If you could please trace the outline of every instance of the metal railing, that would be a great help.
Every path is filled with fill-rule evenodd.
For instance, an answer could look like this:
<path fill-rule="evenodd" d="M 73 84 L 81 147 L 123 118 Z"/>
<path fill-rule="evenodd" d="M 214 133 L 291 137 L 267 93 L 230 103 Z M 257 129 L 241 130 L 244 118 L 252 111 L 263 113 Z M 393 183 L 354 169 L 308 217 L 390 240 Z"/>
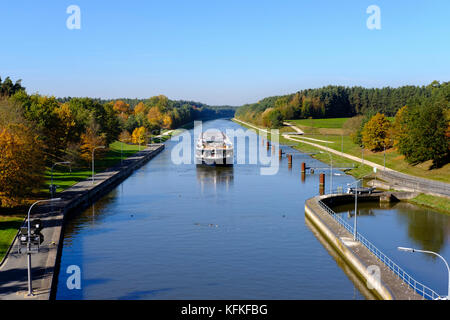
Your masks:
<path fill-rule="evenodd" d="M 430 288 L 417 281 L 412 277 L 368 240 L 363 236 L 359 233 L 357 233 L 356 238 L 359 242 L 363 244 L 376 258 L 382 262 L 396 275 L 408 285 L 417 293 L 426 299 L 433 300 L 442 297 Z M 337 214 L 324 203 L 319 199 L 319 205 L 336 221 L 348 231 L 352 234 L 354 234 L 353 227 L 349 224 L 341 217 Z"/>

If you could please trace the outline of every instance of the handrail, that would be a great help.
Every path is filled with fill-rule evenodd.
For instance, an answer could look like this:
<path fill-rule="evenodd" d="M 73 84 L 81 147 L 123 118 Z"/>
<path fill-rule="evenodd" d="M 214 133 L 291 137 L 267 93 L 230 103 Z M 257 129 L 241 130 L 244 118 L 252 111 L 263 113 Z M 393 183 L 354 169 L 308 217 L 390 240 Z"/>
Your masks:
<path fill-rule="evenodd" d="M 419 294 L 426 299 L 435 300 L 442 297 L 430 288 L 417 281 L 412 277 L 374 245 L 372 243 L 359 233 L 357 233 L 356 239 L 366 247 L 375 257 L 386 265 L 391 271 L 412 288 L 415 292 Z M 349 224 L 331 209 L 324 203 L 320 199 L 318 202 L 321 207 L 336 221 L 348 231 L 353 235 L 353 227 Z"/>

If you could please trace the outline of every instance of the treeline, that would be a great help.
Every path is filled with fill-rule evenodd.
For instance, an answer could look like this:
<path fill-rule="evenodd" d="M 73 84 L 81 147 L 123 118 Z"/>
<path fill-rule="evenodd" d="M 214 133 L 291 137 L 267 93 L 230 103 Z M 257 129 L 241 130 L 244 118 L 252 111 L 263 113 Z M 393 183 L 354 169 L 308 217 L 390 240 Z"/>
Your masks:
<path fill-rule="evenodd" d="M 354 117 L 348 120 L 344 126 L 348 130 L 352 131 L 351 135 L 355 144 L 375 152 L 392 148 L 396 148 L 400 154 L 404 155 L 406 161 L 413 165 L 432 160 L 432 168 L 438 168 L 448 163 L 450 152 L 450 83 L 439 84 L 434 82 L 431 87 L 431 93 L 429 97 L 418 97 L 411 100 L 397 111 L 392 122 L 381 112 L 374 114 L 370 112 L 363 116 Z"/>
<path fill-rule="evenodd" d="M 270 127 L 279 127 L 283 120 L 299 119 L 310 118 L 327 118 L 350 117 L 357 115 L 372 114 L 379 112 L 389 116 L 394 116 L 399 109 L 410 101 L 422 98 L 430 98 L 432 94 L 433 88 L 444 86 L 448 83 L 440 84 L 436 81 L 427 86 L 405 86 L 397 88 L 386 87 L 384 88 L 371 88 L 335 86 L 327 86 L 322 88 L 301 90 L 296 93 L 288 95 L 265 98 L 257 103 L 245 105 L 239 108 L 236 113 L 236 117 L 242 120 L 252 122 L 259 125 Z"/>
<path fill-rule="evenodd" d="M 161 95 L 142 100 L 105 100 L 86 98 L 66 98 L 60 99 L 36 94 L 28 95 L 18 80 L 15 84 L 7 77 L 0 85 L 0 206 L 13 206 L 18 204 L 34 191 L 38 190 L 42 185 L 46 168 L 56 162 L 69 161 L 73 164 L 86 167 L 90 162 L 93 149 L 98 146 L 106 146 L 106 149 L 96 149 L 96 159 L 101 157 L 111 143 L 117 140 L 129 143 L 145 144 L 151 136 L 159 134 L 162 129 L 172 129 L 197 119 L 228 117 L 234 117 L 234 109 L 229 107 L 210 107 L 206 105 L 183 101 L 172 101 L 165 96 Z"/>

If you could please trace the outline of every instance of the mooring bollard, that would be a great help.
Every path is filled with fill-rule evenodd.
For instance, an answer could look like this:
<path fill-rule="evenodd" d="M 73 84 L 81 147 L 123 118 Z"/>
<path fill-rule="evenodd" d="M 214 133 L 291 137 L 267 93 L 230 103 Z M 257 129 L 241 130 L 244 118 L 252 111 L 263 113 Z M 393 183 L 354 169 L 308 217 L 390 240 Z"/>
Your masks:
<path fill-rule="evenodd" d="M 325 174 L 323 173 L 321 173 L 319 179 L 319 185 L 325 185 Z"/>
<path fill-rule="evenodd" d="M 282 159 L 282 150 L 280 147 L 279 152 L 279 159 Z"/>
<path fill-rule="evenodd" d="M 306 164 L 303 162 L 302 161 L 301 168 L 301 172 L 303 175 L 306 171 Z"/>
<path fill-rule="evenodd" d="M 269 141 L 267 141 L 266 146 L 267 146 L 267 150 L 269 150 L 270 145 Z"/>
<path fill-rule="evenodd" d="M 288 159 L 288 163 L 291 167 L 292 165 L 292 155 L 290 154 L 287 155 Z"/>
<path fill-rule="evenodd" d="M 319 183 L 319 191 L 320 195 L 324 195 L 325 187 L 325 174 L 323 173 L 320 174 Z"/>

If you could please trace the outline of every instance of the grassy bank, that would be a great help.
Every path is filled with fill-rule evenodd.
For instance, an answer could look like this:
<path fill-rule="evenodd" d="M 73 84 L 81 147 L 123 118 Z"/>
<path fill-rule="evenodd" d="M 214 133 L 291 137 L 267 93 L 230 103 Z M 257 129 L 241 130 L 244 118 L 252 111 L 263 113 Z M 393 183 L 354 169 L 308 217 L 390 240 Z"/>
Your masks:
<path fill-rule="evenodd" d="M 420 194 L 420 195 L 408 201 L 410 202 L 419 205 L 428 207 L 449 215 L 450 215 L 450 200 L 446 198 L 429 195 L 424 194 Z"/>
<path fill-rule="evenodd" d="M 109 145 L 109 149 L 103 157 L 95 161 L 95 173 L 101 172 L 108 168 L 113 166 L 120 162 L 122 158 L 124 159 L 134 154 L 139 151 L 139 149 L 143 150 L 146 146 L 133 145 L 127 144 L 117 141 Z M 60 192 L 69 187 L 92 176 L 92 169 L 88 166 L 78 167 L 73 165 L 70 171 L 68 166 L 55 166 L 53 173 L 53 182 L 57 187 L 57 192 Z M 45 175 L 46 182 L 41 191 L 44 197 L 50 195 L 49 188 L 51 181 L 51 168 L 47 168 Z M 121 146 L 123 148 L 123 152 L 121 156 Z"/>
<path fill-rule="evenodd" d="M 13 240 L 19 228 L 22 224 L 24 220 L 24 216 L 0 216 L 0 261 L 2 260 Z"/>
<path fill-rule="evenodd" d="M 404 156 L 394 149 L 390 149 L 386 151 L 386 158 L 383 151 L 375 153 L 365 149 L 363 150 L 353 142 L 351 137 L 344 130 L 340 129 L 348 118 L 341 118 L 339 119 L 313 119 L 289 120 L 288 122 L 299 126 L 305 132 L 305 136 L 321 140 L 327 141 L 332 143 L 316 141 L 314 143 L 361 158 L 364 151 L 364 158 L 380 165 L 384 165 L 384 159 L 386 159 L 386 167 L 407 174 L 419 177 L 443 182 L 450 183 L 450 163 L 438 169 L 430 169 L 431 160 L 415 166 L 409 164 L 404 160 Z"/>
<path fill-rule="evenodd" d="M 291 132 L 292 128 L 284 127 L 280 129 L 279 142 L 283 144 L 288 145 L 302 152 L 309 153 L 315 153 L 312 157 L 325 163 L 330 164 L 330 154 L 316 147 L 286 139 L 280 135 L 284 132 Z M 422 194 L 408 201 L 414 204 L 427 207 L 446 214 L 450 214 L 450 199 L 428 195 Z M 332 154 L 333 166 L 356 166 L 351 170 L 345 172 L 357 178 L 368 175 L 373 172 L 373 168 L 340 156 Z M 314 138 L 336 142 L 335 146 L 326 143 L 314 142 L 320 145 L 326 146 L 336 150 L 341 151 L 341 137 L 323 135 L 319 137 L 314 136 Z M 394 150 L 386 153 L 386 167 L 402 168 L 405 164 L 398 164 L 398 155 Z M 375 155 L 365 150 L 364 159 L 382 164 L 383 158 L 383 154 Z M 352 148 L 353 143 L 348 136 L 344 136 L 344 152 L 351 154 L 348 150 Z M 361 149 L 356 150 L 354 148 L 353 155 L 361 157 Z M 235 122 L 244 127 L 255 130 L 255 129 L 238 122 Z M 430 172 L 434 170 L 427 170 L 429 175 L 423 174 L 424 177 L 429 178 Z M 450 170 L 448 165 L 440 171 Z M 410 174 L 411 170 L 398 170 Z M 435 179 L 438 180 L 444 180 L 446 183 L 446 179 Z M 267 139 L 271 139 L 270 134 Z M 323 119 L 326 120 L 334 120 L 332 119 Z M 322 151 L 324 153 L 318 153 Z M 423 171 L 424 169 L 419 169 Z"/>

